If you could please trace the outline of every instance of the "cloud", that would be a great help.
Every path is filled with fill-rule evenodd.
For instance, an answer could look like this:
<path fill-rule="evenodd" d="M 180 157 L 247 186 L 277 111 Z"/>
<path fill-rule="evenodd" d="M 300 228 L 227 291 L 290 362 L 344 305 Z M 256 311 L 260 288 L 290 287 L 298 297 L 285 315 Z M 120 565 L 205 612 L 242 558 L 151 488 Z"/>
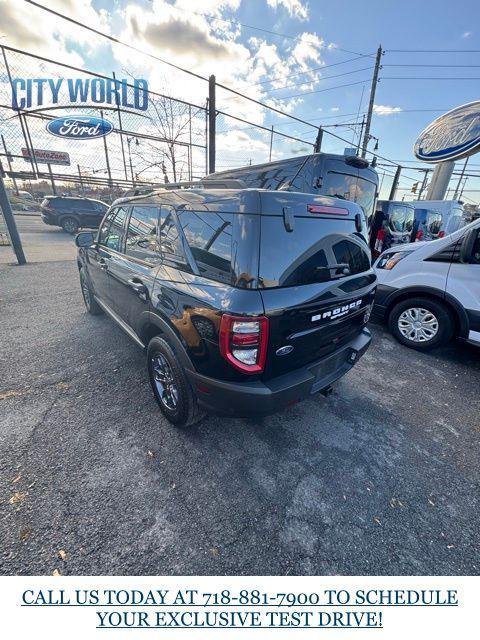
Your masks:
<path fill-rule="evenodd" d="M 330 111 L 333 112 L 337 112 L 341 109 L 338 107 L 331 107 Z"/>
<path fill-rule="evenodd" d="M 401 112 L 402 110 L 401 108 L 397 106 L 379 105 L 375 104 L 373 107 L 373 112 L 377 115 L 382 116 L 386 116 Z"/>
<path fill-rule="evenodd" d="M 228 47 L 228 43 L 223 42 L 215 38 L 206 30 L 186 20 L 172 17 L 166 21 L 154 20 L 145 23 L 141 22 L 131 10 L 127 15 L 128 24 L 137 42 L 142 40 L 148 43 L 151 47 L 168 51 L 175 54 L 181 55 L 188 51 L 193 51 L 198 60 L 204 60 L 213 57 L 224 60 L 234 55 L 232 50 Z"/>
<path fill-rule="evenodd" d="M 324 46 L 324 40 L 316 34 L 314 33 L 305 32 L 299 36 L 299 41 L 292 50 L 292 54 L 296 61 L 302 69 L 307 69 L 310 65 L 308 64 L 312 62 L 318 65 L 321 63 L 320 55 L 320 51 Z"/>
<path fill-rule="evenodd" d="M 301 0 L 267 0 L 267 4 L 274 9 L 278 9 L 280 6 L 287 10 L 290 16 L 295 17 L 301 20 L 307 20 L 309 16 L 309 10 L 308 5 L 302 4 Z"/>
<path fill-rule="evenodd" d="M 471 37 L 472 36 L 472 32 L 470 31 L 465 31 L 462 35 L 461 37 L 464 39 L 467 39 Z"/>

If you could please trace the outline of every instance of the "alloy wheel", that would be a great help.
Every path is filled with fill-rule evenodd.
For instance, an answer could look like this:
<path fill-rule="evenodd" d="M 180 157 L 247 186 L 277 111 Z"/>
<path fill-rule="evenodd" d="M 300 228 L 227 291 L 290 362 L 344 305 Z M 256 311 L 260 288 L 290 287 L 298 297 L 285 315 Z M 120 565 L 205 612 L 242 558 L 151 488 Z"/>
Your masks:
<path fill-rule="evenodd" d="M 170 410 L 174 410 L 177 408 L 178 400 L 178 390 L 174 379 L 172 370 L 166 358 L 161 354 L 157 354 L 152 359 L 153 376 L 158 396 L 165 407 Z"/>

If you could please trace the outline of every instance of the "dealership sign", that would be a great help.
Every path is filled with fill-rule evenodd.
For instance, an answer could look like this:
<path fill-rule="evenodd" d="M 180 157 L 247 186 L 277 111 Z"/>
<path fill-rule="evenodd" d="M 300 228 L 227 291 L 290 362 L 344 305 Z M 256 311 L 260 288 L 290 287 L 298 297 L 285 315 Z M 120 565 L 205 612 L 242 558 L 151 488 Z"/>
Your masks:
<path fill-rule="evenodd" d="M 94 139 L 108 135 L 113 129 L 113 124 L 109 121 L 105 119 L 92 116 L 67 116 L 57 118 L 48 122 L 46 126 L 47 130 L 53 135 L 60 137 L 79 140 Z"/>
<path fill-rule="evenodd" d="M 41 149 L 33 149 L 33 156 L 36 163 L 63 165 L 70 165 L 70 155 L 66 152 Z M 21 151 L 24 161 L 31 162 L 32 158 L 30 151 L 26 148 L 22 148 Z"/>
<path fill-rule="evenodd" d="M 414 146 L 414 153 L 417 158 L 425 162 L 435 163 L 450 160 L 455 160 L 472 155 L 480 150 L 480 101 L 476 101 L 458 107 L 444 114 L 435 120 L 421 133 Z"/>
<path fill-rule="evenodd" d="M 20 109 L 25 110 L 41 107 L 47 108 L 53 106 L 79 106 L 86 105 L 119 107 L 144 111 L 148 110 L 148 82 L 143 79 L 135 79 L 131 80 L 102 78 L 13 78 L 11 82 L 12 90 L 12 109 L 16 110 Z"/>

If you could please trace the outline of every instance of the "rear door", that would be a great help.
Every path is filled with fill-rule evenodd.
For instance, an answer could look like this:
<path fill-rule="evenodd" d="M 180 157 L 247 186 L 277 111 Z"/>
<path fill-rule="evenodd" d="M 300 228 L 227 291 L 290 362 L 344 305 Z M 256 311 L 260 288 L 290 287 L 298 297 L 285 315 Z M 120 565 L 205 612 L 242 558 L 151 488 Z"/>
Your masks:
<path fill-rule="evenodd" d="M 149 310 L 152 290 L 156 272 L 160 263 L 160 255 L 158 237 L 158 229 L 159 207 L 150 205 L 133 205 L 128 220 L 124 245 L 119 252 L 112 253 L 108 268 L 110 292 L 113 311 L 136 332 L 142 321 L 142 314 Z"/>
<path fill-rule="evenodd" d="M 270 335 L 265 376 L 269 377 L 280 374 L 310 363 L 334 351 L 341 345 L 362 331 L 365 324 L 366 313 L 373 301 L 376 276 L 371 269 L 369 249 L 362 237 L 355 230 L 355 221 L 353 217 L 312 214 L 294 217 L 294 231 L 286 232 L 283 216 L 261 215 L 261 238 L 259 268 L 259 281 L 266 314 L 270 320 Z M 287 355 L 280 355 L 276 352 L 283 347 L 289 347 Z"/>

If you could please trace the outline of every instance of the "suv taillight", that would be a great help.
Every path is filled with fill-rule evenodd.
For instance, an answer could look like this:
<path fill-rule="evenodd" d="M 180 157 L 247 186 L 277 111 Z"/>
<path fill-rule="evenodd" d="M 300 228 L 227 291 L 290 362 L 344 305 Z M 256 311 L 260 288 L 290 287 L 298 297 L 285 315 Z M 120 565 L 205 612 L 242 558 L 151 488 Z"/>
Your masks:
<path fill-rule="evenodd" d="M 219 335 L 219 345 L 222 356 L 236 368 L 245 373 L 259 373 L 263 371 L 265 363 L 268 343 L 269 323 L 267 317 L 245 317 L 223 314 L 221 319 Z"/>
<path fill-rule="evenodd" d="M 416 236 L 415 241 L 422 241 L 423 236 L 423 232 L 422 230 L 418 230 Z"/>

